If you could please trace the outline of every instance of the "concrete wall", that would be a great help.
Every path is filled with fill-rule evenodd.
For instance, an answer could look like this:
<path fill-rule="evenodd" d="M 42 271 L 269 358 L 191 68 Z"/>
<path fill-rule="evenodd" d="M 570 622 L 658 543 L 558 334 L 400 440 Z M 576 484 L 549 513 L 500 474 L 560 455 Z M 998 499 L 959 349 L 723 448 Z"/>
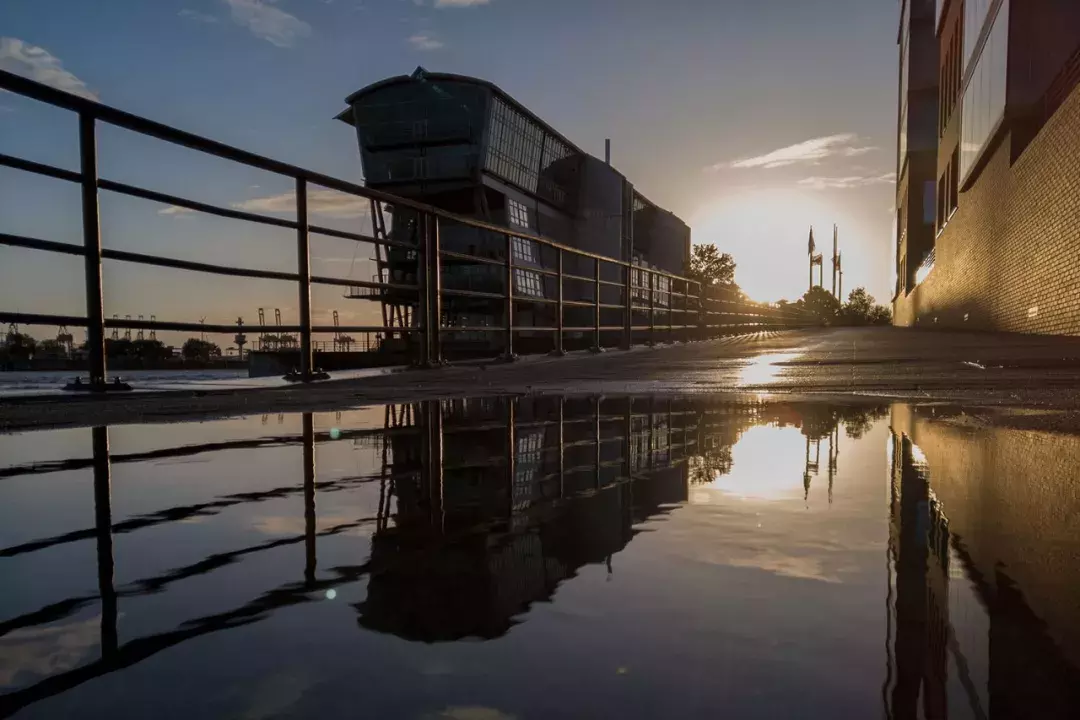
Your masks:
<path fill-rule="evenodd" d="M 1076 90 L 1011 166 L 1011 135 L 1005 134 L 970 189 L 961 193 L 958 210 L 936 241 L 936 265 L 927 279 L 907 295 L 899 295 L 894 305 L 896 324 L 1020 332 L 1080 335 L 1080 87 Z"/>

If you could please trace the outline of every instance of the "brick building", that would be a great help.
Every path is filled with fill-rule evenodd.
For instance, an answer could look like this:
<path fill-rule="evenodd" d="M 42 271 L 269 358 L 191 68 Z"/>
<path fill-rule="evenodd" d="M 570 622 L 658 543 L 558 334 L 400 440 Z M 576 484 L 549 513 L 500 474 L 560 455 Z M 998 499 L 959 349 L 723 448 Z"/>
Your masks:
<path fill-rule="evenodd" d="M 1072 0 L 902 0 L 901 91 L 898 152 L 896 324 L 1039 333 L 1080 334 L 1080 4 Z M 936 66 L 936 100 L 927 99 L 926 63 Z M 926 148 L 926 111 L 933 106 L 933 149 Z M 925 43 L 929 16 L 934 42 Z"/>

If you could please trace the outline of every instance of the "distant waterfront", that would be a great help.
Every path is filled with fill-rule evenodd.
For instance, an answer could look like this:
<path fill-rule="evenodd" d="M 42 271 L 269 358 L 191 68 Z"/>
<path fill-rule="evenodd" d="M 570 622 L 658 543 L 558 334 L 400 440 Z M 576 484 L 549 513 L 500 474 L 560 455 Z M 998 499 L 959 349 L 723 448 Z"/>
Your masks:
<path fill-rule="evenodd" d="M 239 380 L 249 383 L 246 368 L 234 369 L 146 370 L 119 371 L 114 374 L 132 382 L 141 390 L 174 390 L 225 385 L 232 386 L 237 385 Z M 63 386 L 77 376 L 85 376 L 84 372 L 72 370 L 53 371 L 20 371 L 0 373 L 0 397 L 54 392 L 61 393 Z"/>

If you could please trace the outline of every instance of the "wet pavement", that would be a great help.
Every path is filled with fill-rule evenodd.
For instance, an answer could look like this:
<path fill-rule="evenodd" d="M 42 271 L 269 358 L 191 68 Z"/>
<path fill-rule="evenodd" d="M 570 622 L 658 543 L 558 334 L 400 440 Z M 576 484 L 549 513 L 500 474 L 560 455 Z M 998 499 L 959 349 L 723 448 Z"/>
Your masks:
<path fill-rule="evenodd" d="M 678 394 L 727 393 L 873 397 L 923 402 L 944 401 L 974 405 L 1022 406 L 1080 411 L 1080 338 L 883 328 L 840 328 L 738 335 L 711 341 L 558 358 L 526 357 L 513 364 L 484 363 L 395 373 L 374 377 L 276 389 L 211 391 L 163 394 L 143 393 L 140 397 L 0 399 L 0 430 L 40 426 L 108 424 L 288 410 L 332 410 L 364 404 L 512 394 Z"/>
<path fill-rule="evenodd" d="M 0 717 L 354 717 L 482 719 L 569 717 L 1072 718 L 1080 714 L 1080 436 L 972 423 L 971 408 L 890 402 L 828 403 L 775 398 L 744 402 L 708 396 L 533 396 L 415 402 L 329 412 L 256 415 L 211 421 L 29 431 L 0 438 Z"/>

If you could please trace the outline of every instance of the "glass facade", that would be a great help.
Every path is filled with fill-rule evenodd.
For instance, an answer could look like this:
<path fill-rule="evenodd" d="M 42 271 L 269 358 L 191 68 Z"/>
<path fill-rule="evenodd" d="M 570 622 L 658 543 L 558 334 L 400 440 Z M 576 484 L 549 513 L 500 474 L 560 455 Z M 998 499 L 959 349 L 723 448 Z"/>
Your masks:
<path fill-rule="evenodd" d="M 543 279 L 540 273 L 515 266 L 514 270 L 515 284 L 514 292 L 524 296 L 539 297 L 545 297 Z M 512 256 L 515 264 L 519 263 L 535 266 L 539 266 L 537 242 L 516 236 L 511 238 Z"/>
<path fill-rule="evenodd" d="M 964 47 L 963 54 L 965 71 L 969 66 L 972 60 L 972 56 L 982 31 L 988 14 L 995 0 L 964 0 Z"/>
<path fill-rule="evenodd" d="M 551 199 L 560 205 L 565 199 L 565 192 L 545 176 L 557 162 L 575 155 L 571 148 L 501 98 L 495 96 L 491 102 L 489 139 L 484 169 L 529 192 Z"/>
<path fill-rule="evenodd" d="M 528 210 L 526 206 L 512 199 L 507 198 L 507 218 L 510 224 L 526 229 L 530 229 Z"/>
<path fill-rule="evenodd" d="M 908 144 L 908 105 L 909 71 L 910 17 L 910 9 L 909 0 L 904 0 L 900 32 L 900 85 L 899 106 L 900 110 L 898 130 L 899 144 L 898 150 L 897 169 L 898 177 L 902 172 L 906 159 Z"/>
<path fill-rule="evenodd" d="M 970 73 L 963 97 L 960 155 L 960 183 L 964 182 L 997 126 L 1004 113 L 1006 98 L 1008 55 L 1009 0 L 1005 0 L 995 18 L 986 42 Z M 965 29 L 965 42 L 968 33 Z"/>
<path fill-rule="evenodd" d="M 365 177 L 370 184 L 470 177 L 478 168 L 487 90 L 472 83 L 445 81 L 416 81 L 385 86 L 357 99 L 353 104 L 353 115 L 361 146 Z"/>

